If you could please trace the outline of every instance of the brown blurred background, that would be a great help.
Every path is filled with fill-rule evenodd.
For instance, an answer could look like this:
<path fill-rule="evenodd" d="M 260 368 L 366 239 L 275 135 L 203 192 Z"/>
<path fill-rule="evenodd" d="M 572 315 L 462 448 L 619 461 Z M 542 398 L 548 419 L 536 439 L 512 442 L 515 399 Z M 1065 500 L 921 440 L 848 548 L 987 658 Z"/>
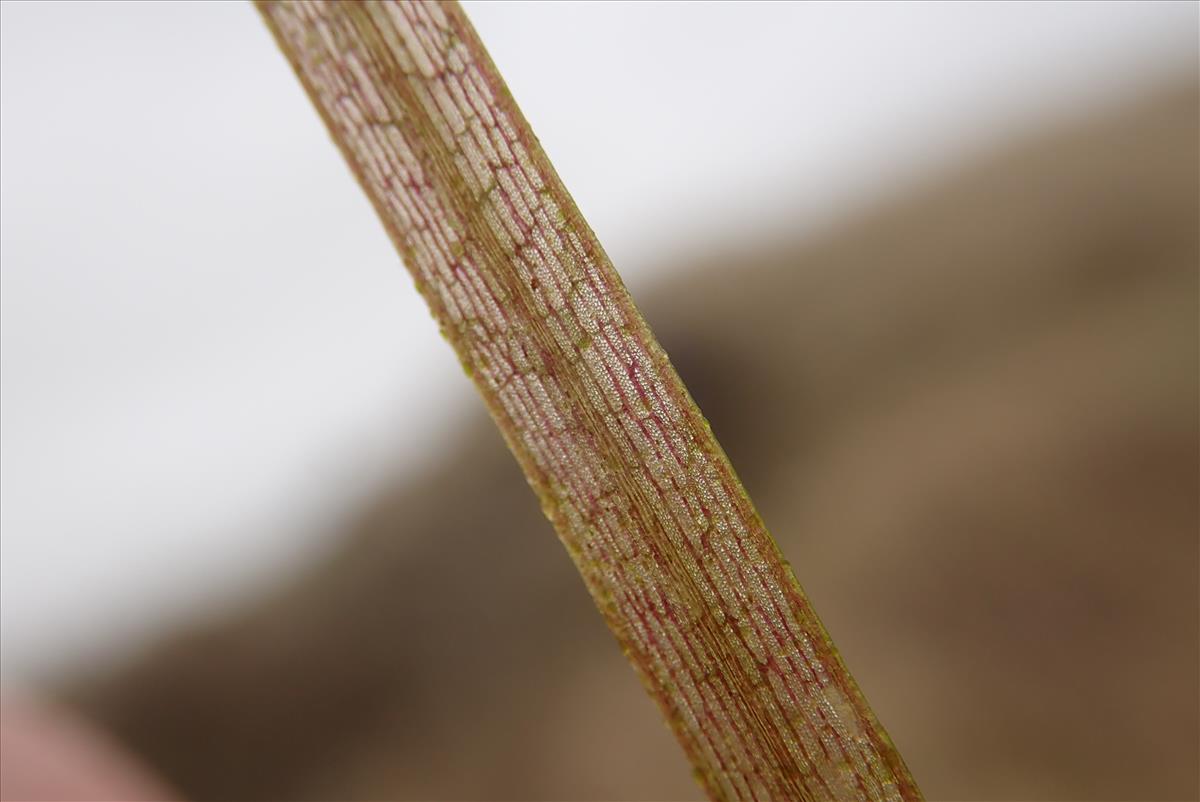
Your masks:
<path fill-rule="evenodd" d="M 635 269 L 634 294 L 706 415 L 860 683 L 930 800 L 1200 800 L 1200 99 L 1193 30 L 1190 61 L 1058 109 L 911 171 L 817 225 L 800 186 L 811 172 L 780 170 L 775 189 L 729 191 L 728 208 L 768 204 L 768 222 L 696 226 Z M 60 466 L 88 455 L 36 437 L 16 394 L 5 396 L 5 652 L 76 639 L 108 644 L 5 669 L 4 681 L 38 688 L 112 733 L 186 799 L 684 800 L 700 797 L 681 754 L 603 624 L 496 431 L 474 402 L 432 429 L 414 464 L 310 476 L 311 486 L 354 485 L 333 510 L 309 516 L 303 482 L 284 494 L 309 520 L 291 525 L 225 527 L 208 510 L 241 503 L 243 461 L 269 442 L 250 440 L 224 453 L 225 490 L 170 504 L 146 476 L 160 474 L 186 490 L 204 453 L 174 439 L 174 462 L 142 471 L 140 505 L 163 508 L 162 519 L 91 515 L 99 552 L 75 542 L 43 576 L 20 549 L 47 536 L 20 491 L 39 465 L 22 457 L 22 436 Z M 365 292 L 376 278 L 347 276 L 359 254 L 330 246 L 331 280 L 365 308 L 301 321 L 330 343 L 330 363 L 304 340 L 255 340 L 272 361 L 300 360 L 319 385 L 350 386 L 334 363 L 355 350 L 346 320 L 394 312 L 416 294 Z M 67 625 L 29 600 L 87 586 L 106 549 L 146 586 L 212 582 L 210 595 L 155 621 L 150 592 Z M 192 541 L 211 531 L 234 561 L 276 561 L 274 570 L 225 587 L 232 569 L 192 566 L 187 548 L 151 560 L 152 540 L 195 530 Z M 16 178 L 5 185 L 5 348 L 37 338 L 11 322 L 23 291 Z M 522 71 L 481 8 L 472 12 L 522 103 Z M 266 430 L 288 416 L 291 403 L 262 389 L 246 418 Z M 324 194 L 296 185 L 296 198 L 316 198 L 321 224 L 365 215 L 364 230 L 377 227 L 364 206 L 324 208 Z M 241 330 L 234 315 L 189 326 L 243 332 L 280 324 L 262 306 Z M 359 442 L 364 451 L 407 448 L 421 433 Z M 186 416 L 155 393 L 151 404 L 175 413 L 162 432 L 184 431 Z M 5 381 L 38 381 L 5 351 Z M 568 147 L 565 180 L 591 213 Z M 250 253 L 260 263 L 299 267 L 299 256 Z M 16 107 L 12 61 L 4 67 L 6 112 Z M 5 171 L 16 162 L 12 122 L 5 122 Z M 428 377 L 393 353 L 390 374 Z M 966 31 L 990 12 L 958 6 Z M 434 413 L 409 413 L 406 429 L 424 429 Z M 333 187 L 350 180 L 325 150 Z M 556 138 L 530 116 L 556 161 Z M 252 553 L 259 539 L 276 544 L 274 558 Z M 62 480 L 62 508 L 83 502 Z M 275 60 L 265 35 L 247 48 Z M 288 218 L 279 225 L 299 232 L 314 221 Z M 365 339 L 397 336 L 366 323 Z M 278 448 L 292 462 L 324 459 Z M 130 304 L 153 290 L 134 281 Z M 212 377 L 171 350 L 185 370 Z M 224 399 L 204 397 L 218 420 Z M 266 181 L 249 173 L 240 193 Z M 149 534 L 122 541 L 137 522 Z"/>
<path fill-rule="evenodd" d="M 1198 321 L 1197 85 L 1183 82 L 1011 147 L 929 183 L 818 239 L 700 243 L 689 277 L 644 296 L 645 309 L 856 674 L 931 799 L 1184 800 L 1197 798 Z M 384 486 L 339 536 L 339 550 L 316 568 L 256 603 L 166 639 L 105 678 L 72 685 L 70 692 L 192 798 L 694 799 L 688 768 L 603 626 L 497 435 L 479 414 L 422 479 Z"/>

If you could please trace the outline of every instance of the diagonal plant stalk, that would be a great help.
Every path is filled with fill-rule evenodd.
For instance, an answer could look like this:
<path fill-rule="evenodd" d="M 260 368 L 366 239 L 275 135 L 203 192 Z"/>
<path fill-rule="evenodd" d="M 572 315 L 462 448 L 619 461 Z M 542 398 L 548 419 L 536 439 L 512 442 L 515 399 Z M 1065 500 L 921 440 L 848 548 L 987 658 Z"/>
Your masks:
<path fill-rule="evenodd" d="M 460 7 L 455 4 L 400 2 L 259 2 L 259 8 L 391 236 L 445 335 L 472 377 L 603 615 L 686 751 L 709 797 L 732 800 L 918 800 L 921 793 L 849 674 L 715 439 L 542 150 Z"/>

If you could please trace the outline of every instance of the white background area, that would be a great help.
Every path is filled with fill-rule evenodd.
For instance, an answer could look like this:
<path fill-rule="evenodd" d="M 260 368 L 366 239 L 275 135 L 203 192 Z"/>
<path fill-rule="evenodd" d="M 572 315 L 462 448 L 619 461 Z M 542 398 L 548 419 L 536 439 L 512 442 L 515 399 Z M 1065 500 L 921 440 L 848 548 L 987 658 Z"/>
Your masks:
<path fill-rule="evenodd" d="M 205 607 L 234 601 L 328 549 L 343 516 L 390 477 L 419 467 L 476 399 L 371 210 L 255 11 L 248 3 L 5 3 L 0 9 L 0 665 L 5 683 L 26 683 L 77 660 L 97 658 Z M 1044 120 L 1129 92 L 1164 72 L 1196 67 L 1198 18 L 1195 3 L 763 4 L 471 3 L 466 8 L 567 186 L 635 293 L 653 278 L 651 266 L 690 237 L 741 229 L 782 213 L 800 231 L 820 227 L 910 179 Z"/>

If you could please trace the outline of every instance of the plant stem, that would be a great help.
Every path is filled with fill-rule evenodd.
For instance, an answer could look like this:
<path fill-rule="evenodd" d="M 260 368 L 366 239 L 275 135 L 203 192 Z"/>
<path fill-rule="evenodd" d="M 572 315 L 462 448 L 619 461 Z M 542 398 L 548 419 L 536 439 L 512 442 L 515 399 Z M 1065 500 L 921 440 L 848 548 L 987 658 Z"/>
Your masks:
<path fill-rule="evenodd" d="M 388 231 L 438 322 L 481 394 L 610 627 L 681 742 L 710 798 L 733 800 L 917 800 L 920 792 L 846 669 L 714 437 L 539 145 L 461 9 L 457 5 L 409 2 L 259 2 L 259 8 Z"/>

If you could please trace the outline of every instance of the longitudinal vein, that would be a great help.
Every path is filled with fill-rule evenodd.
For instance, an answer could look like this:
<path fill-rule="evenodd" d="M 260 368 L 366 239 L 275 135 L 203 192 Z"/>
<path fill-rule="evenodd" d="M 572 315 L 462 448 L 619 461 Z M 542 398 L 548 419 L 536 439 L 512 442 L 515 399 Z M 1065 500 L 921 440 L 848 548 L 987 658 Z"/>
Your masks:
<path fill-rule="evenodd" d="M 452 3 L 260 2 L 260 9 L 391 236 L 444 333 L 472 377 L 612 630 L 684 747 L 710 797 L 731 800 L 915 800 L 920 794 L 891 743 L 853 682 L 716 441 L 543 152 L 461 9 Z"/>

